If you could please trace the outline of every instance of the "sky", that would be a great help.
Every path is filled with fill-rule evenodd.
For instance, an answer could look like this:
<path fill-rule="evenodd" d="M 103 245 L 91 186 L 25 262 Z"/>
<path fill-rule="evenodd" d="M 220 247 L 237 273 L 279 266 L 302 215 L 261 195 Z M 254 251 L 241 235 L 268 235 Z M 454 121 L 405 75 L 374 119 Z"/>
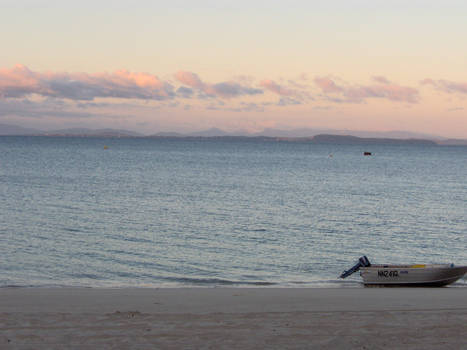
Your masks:
<path fill-rule="evenodd" d="M 69 1 L 0 0 L 0 123 L 43 129 L 57 129 L 75 127 L 130 129 L 148 134 L 166 131 L 191 132 L 215 127 L 228 131 L 242 130 L 256 132 L 266 128 L 289 129 L 305 128 L 380 131 L 401 130 L 457 138 L 467 138 L 467 1 L 396 0 L 258 1 L 253 0 L 143 1 Z"/>

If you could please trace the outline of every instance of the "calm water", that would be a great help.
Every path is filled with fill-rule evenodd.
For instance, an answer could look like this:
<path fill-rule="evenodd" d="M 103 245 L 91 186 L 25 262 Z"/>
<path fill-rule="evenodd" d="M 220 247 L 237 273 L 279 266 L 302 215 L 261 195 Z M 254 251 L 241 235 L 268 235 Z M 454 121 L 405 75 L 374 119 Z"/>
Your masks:
<path fill-rule="evenodd" d="M 121 287 L 259 285 L 290 286 L 360 286 L 357 274 L 342 282 L 336 277 L 364 253 L 374 262 L 409 263 L 450 262 L 467 265 L 467 147 L 318 145 L 309 143 L 227 140 L 180 140 L 19 137 L 0 137 L 0 286 L 68 286 Z M 374 156 L 364 158 L 362 151 L 371 150 Z M 456 286 L 467 287 L 465 278 Z"/>

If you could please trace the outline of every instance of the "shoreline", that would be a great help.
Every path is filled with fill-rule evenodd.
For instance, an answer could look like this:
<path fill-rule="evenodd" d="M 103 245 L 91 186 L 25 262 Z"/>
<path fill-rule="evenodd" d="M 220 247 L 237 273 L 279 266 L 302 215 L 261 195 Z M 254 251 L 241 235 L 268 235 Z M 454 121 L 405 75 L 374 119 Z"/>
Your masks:
<path fill-rule="evenodd" d="M 426 288 L 430 289 L 441 287 L 398 286 L 390 286 L 364 285 L 361 280 L 332 280 L 332 281 L 305 283 L 277 283 L 273 282 L 249 283 L 229 283 L 211 284 L 207 283 L 193 284 L 180 284 L 166 283 L 156 284 L 110 285 L 106 284 L 100 285 L 74 285 L 62 284 L 26 285 L 6 285 L 0 286 L 0 290 L 7 289 L 82 289 L 111 290 L 115 289 L 119 290 L 132 289 L 152 289 L 156 290 L 163 289 L 289 289 L 341 289 L 345 290 L 352 289 L 368 289 L 381 288 L 385 289 L 389 288 L 414 289 Z M 460 289 L 467 288 L 467 277 L 464 277 L 453 283 L 440 288 L 446 289 Z"/>
<path fill-rule="evenodd" d="M 461 288 L 339 288 L 253 288 L 249 287 L 241 288 L 230 287 L 162 288 L 58 288 L 0 288 L 0 312 L 80 312 L 84 310 L 99 312 L 111 312 L 114 308 L 133 309 L 154 313 L 180 313 L 239 312 L 279 312 L 302 311 L 314 312 L 319 311 L 376 311 L 399 310 L 422 310 L 467 309 L 467 289 Z"/>

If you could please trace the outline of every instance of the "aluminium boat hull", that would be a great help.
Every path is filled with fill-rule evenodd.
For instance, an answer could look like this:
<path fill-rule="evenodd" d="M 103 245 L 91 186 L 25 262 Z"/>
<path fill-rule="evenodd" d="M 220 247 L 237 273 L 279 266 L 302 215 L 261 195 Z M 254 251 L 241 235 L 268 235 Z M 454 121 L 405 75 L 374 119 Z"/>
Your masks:
<path fill-rule="evenodd" d="M 463 277 L 467 272 L 467 266 L 439 265 L 373 265 L 360 268 L 360 274 L 365 285 L 398 286 L 444 286 L 452 283 Z"/>

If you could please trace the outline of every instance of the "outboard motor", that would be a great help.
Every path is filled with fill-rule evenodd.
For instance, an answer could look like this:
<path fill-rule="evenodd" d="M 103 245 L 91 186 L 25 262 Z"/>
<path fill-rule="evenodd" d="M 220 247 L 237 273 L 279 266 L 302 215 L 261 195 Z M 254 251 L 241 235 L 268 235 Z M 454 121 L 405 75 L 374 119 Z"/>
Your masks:
<path fill-rule="evenodd" d="M 344 271 L 340 276 L 340 278 L 345 278 L 356 272 L 361 268 L 359 267 L 368 267 L 372 265 L 366 256 L 361 256 L 363 257 L 360 257 L 357 264 L 348 270 Z"/>

